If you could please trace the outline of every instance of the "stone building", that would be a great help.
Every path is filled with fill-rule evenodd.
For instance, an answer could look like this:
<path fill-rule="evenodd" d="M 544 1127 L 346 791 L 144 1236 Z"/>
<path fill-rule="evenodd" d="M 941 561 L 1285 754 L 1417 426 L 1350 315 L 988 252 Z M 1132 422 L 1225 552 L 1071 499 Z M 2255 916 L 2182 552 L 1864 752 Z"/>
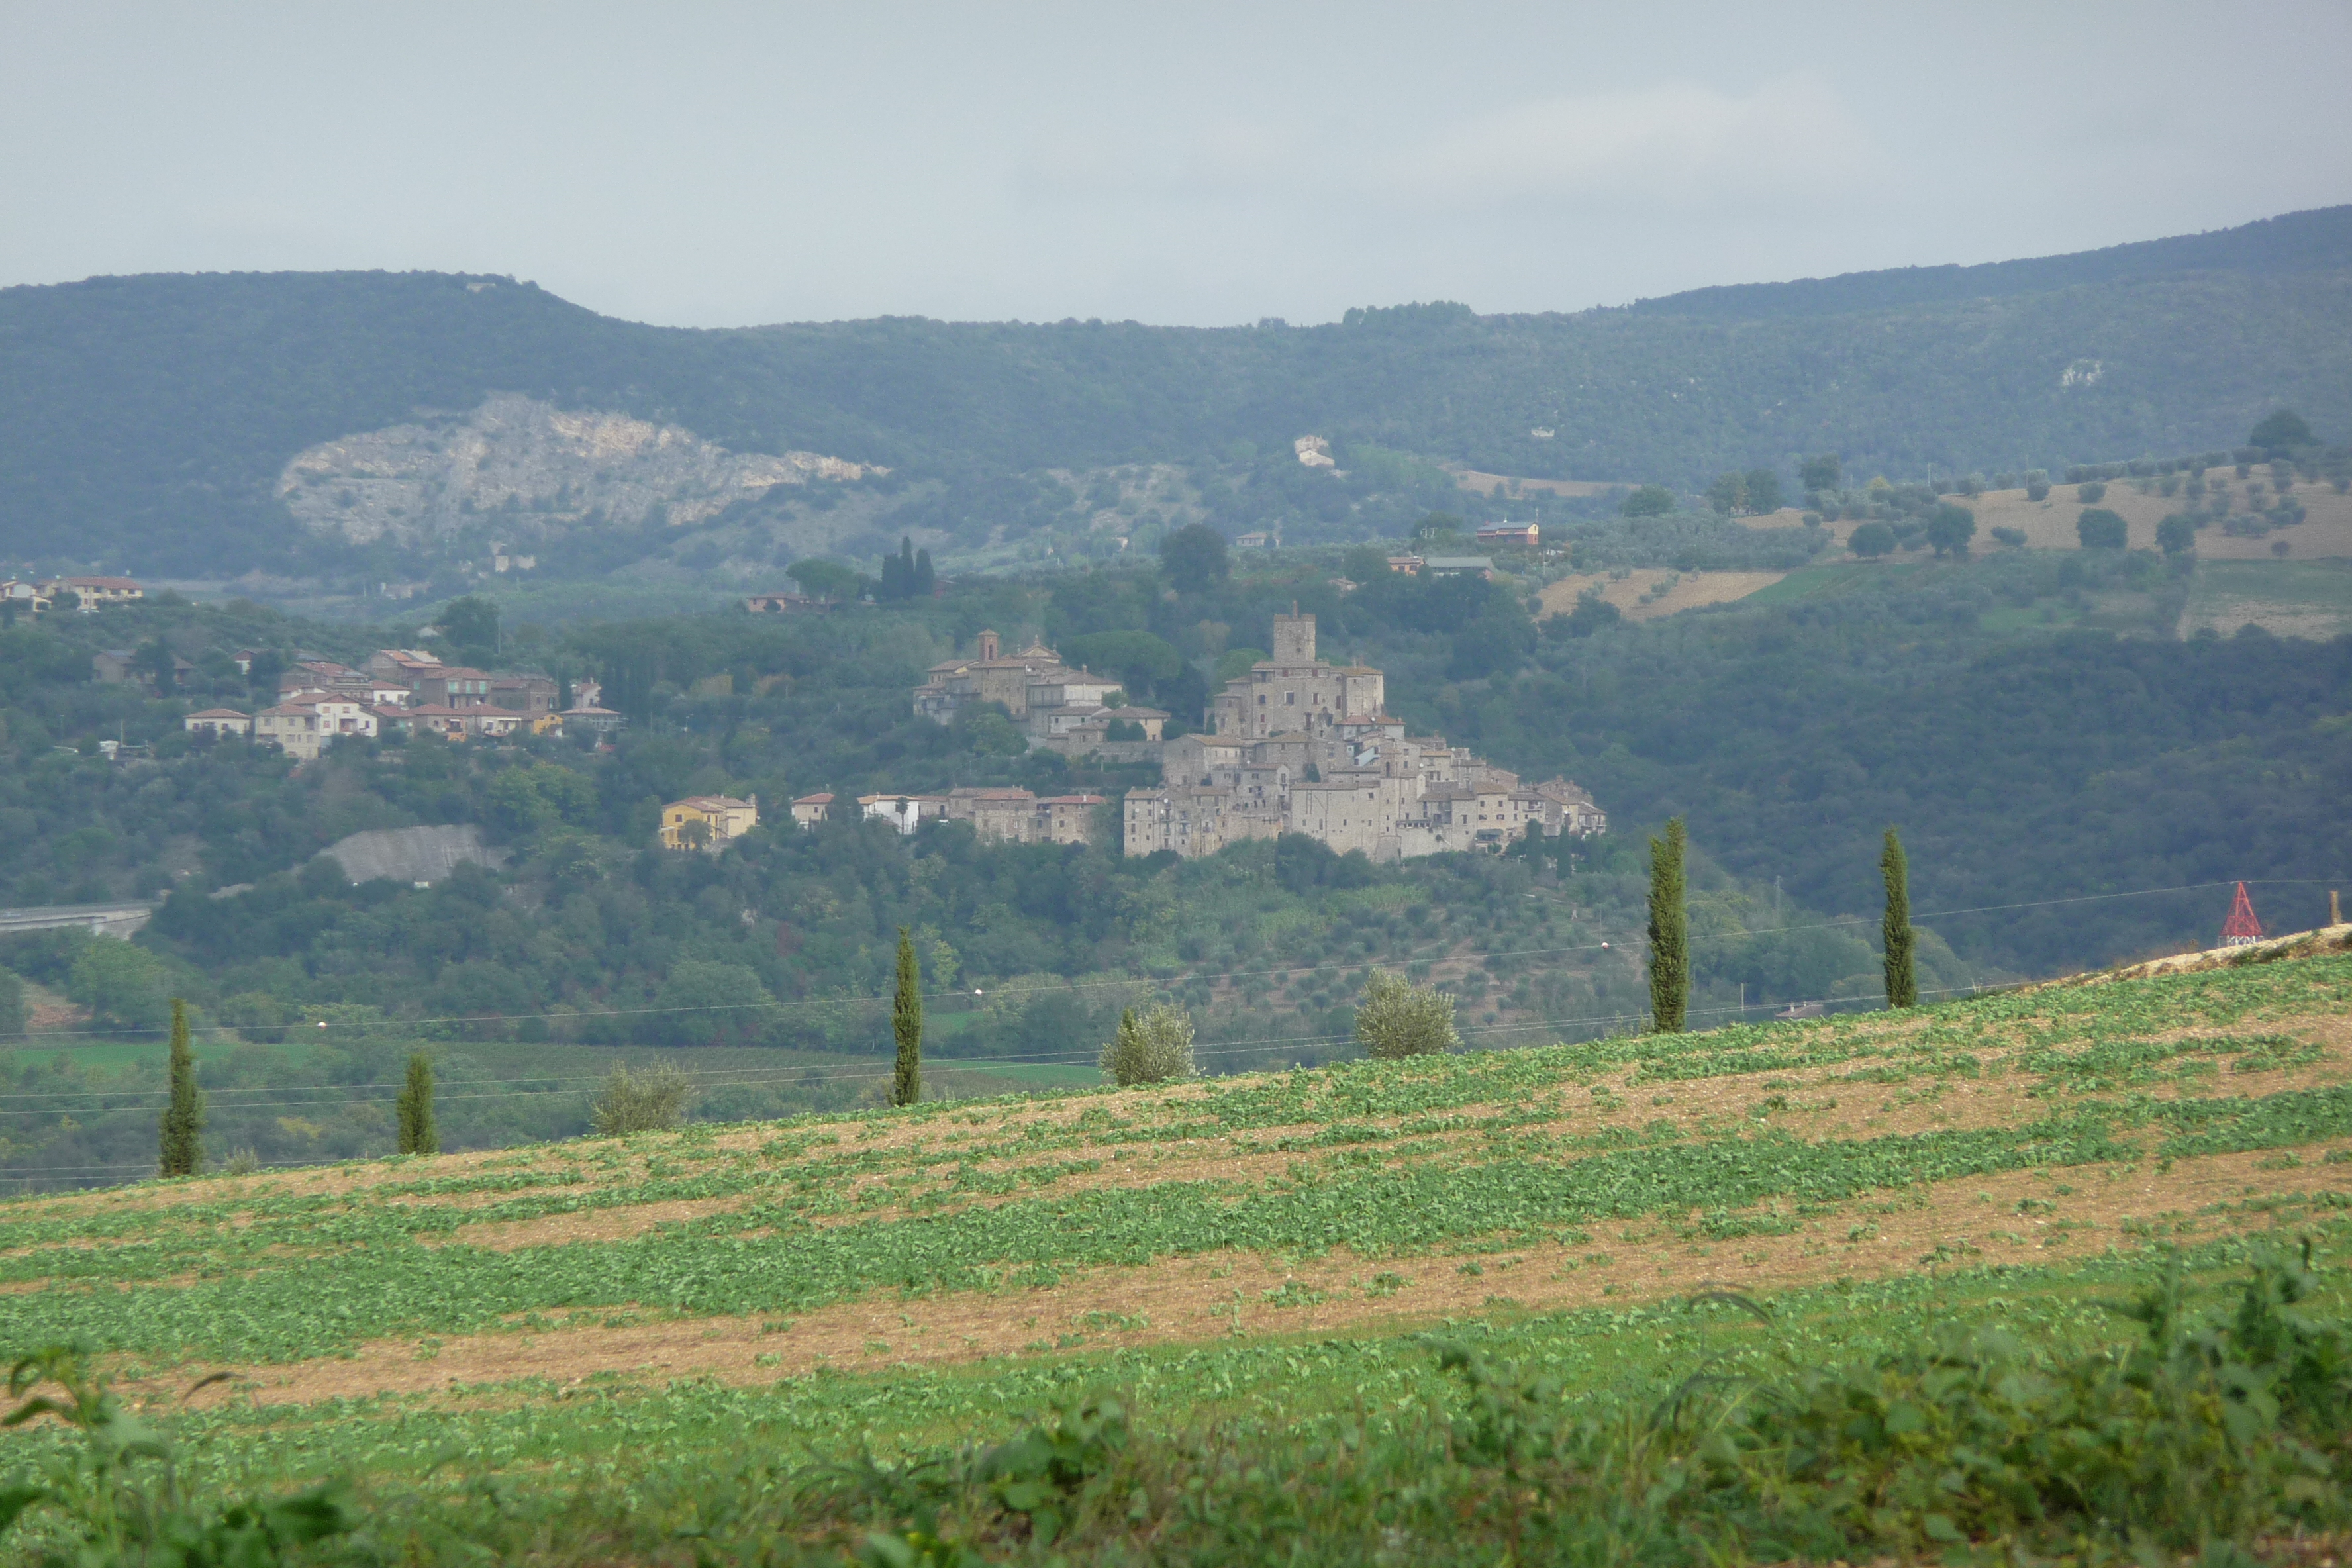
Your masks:
<path fill-rule="evenodd" d="M 914 712 L 947 724 L 963 709 L 977 703 L 999 702 L 1017 721 L 1030 710 L 1032 686 L 1041 687 L 1048 707 L 1070 700 L 1066 694 L 1083 673 L 1065 668 L 1057 653 L 1038 642 L 1011 657 L 1001 653 L 999 635 L 992 629 L 980 632 L 976 658 L 946 660 L 930 667 L 927 681 L 913 690 Z M 1099 683 L 1103 695 L 1116 689 L 1116 681 Z"/>
<path fill-rule="evenodd" d="M 1325 731 L 1344 721 L 1379 715 L 1384 703 L 1384 682 L 1381 671 L 1360 666 L 1334 667 L 1318 658 L 1315 616 L 1295 612 L 1274 616 L 1273 654 L 1212 699 L 1208 718 L 1210 731 L 1220 737 L 1265 737 L 1279 734 Z"/>
<path fill-rule="evenodd" d="M 1168 849 L 1187 857 L 1213 854 L 1228 844 L 1294 832 L 1381 862 L 1457 850 L 1498 850 L 1533 827 L 1549 837 L 1605 832 L 1606 817 L 1586 792 L 1564 779 L 1533 786 L 1437 737 L 1407 735 L 1404 722 L 1385 714 L 1382 673 L 1361 666 L 1333 666 L 1317 658 L 1315 619 L 1295 611 L 1275 618 L 1274 656 L 1227 685 L 1212 701 L 1208 734 L 1180 736 L 1161 746 L 1162 786 L 1129 793 L 1124 816 L 1126 854 L 1142 855 Z"/>

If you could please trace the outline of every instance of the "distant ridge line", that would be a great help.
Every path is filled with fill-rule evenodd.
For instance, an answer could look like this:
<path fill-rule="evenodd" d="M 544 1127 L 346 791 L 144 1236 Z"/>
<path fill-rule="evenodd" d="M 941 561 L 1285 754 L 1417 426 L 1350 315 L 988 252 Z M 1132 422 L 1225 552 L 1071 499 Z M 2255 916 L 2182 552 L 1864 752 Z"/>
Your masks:
<path fill-rule="evenodd" d="M 1637 300 L 1629 308 L 1638 313 L 1731 319 L 1805 317 L 2040 292 L 2093 283 L 2126 282 L 2221 268 L 2264 275 L 2352 268 L 2352 204 L 2271 216 L 2231 228 L 2122 244 L 2088 251 L 1969 265 L 1948 264 L 1856 272 L 1822 279 L 1717 286 Z"/>

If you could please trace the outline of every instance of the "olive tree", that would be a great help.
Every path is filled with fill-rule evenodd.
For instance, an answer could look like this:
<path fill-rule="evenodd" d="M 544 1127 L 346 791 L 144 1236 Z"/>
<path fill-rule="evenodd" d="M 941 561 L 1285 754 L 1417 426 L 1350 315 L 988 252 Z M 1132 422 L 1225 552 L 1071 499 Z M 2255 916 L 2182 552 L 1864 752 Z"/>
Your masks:
<path fill-rule="evenodd" d="M 1376 1059 L 1397 1059 L 1423 1054 L 1440 1054 L 1458 1048 L 1460 1040 L 1454 1026 L 1454 997 L 1432 986 L 1414 984 L 1402 975 L 1376 970 L 1368 980 L 1364 1000 L 1355 1015 L 1355 1036 L 1369 1056 Z"/>
<path fill-rule="evenodd" d="M 674 1066 L 665 1063 L 641 1075 L 633 1075 L 625 1065 L 614 1066 L 592 1105 L 591 1120 L 595 1134 L 602 1136 L 616 1136 L 643 1131 L 675 1130 L 681 1122 L 690 1087 L 686 1076 Z"/>
<path fill-rule="evenodd" d="M 1114 1038 L 1103 1047 L 1097 1062 L 1102 1071 L 1120 1087 L 1190 1079 L 1196 1076 L 1193 1050 L 1194 1028 L 1187 1012 L 1179 1006 L 1160 1003 L 1139 1014 L 1133 1009 L 1124 1009 Z"/>

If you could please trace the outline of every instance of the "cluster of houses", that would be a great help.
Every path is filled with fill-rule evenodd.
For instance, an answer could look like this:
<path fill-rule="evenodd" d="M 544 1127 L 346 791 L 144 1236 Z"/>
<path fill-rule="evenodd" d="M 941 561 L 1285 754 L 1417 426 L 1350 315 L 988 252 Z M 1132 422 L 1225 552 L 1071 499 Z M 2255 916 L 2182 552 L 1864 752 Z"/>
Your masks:
<path fill-rule="evenodd" d="M 1211 699 L 1206 733 L 1178 736 L 1161 746 L 1162 786 L 1129 792 L 1125 804 L 1125 851 L 1131 856 L 1170 850 L 1185 857 L 1213 854 L 1229 843 L 1300 832 L 1342 853 L 1360 851 L 1377 863 L 1458 850 L 1497 851 L 1533 830 L 1546 837 L 1591 837 L 1606 831 L 1606 815 L 1584 790 L 1564 778 L 1531 784 L 1439 737 L 1410 735 L 1403 721 L 1386 714 L 1383 674 L 1367 666 L 1333 666 L 1318 657 L 1315 617 L 1295 613 L 1274 617 L 1274 653 Z"/>
<path fill-rule="evenodd" d="M 796 826 L 807 830 L 840 816 L 887 822 L 900 836 L 912 837 L 926 821 L 969 821 L 982 841 L 1067 845 L 1097 842 L 1097 810 L 1107 803 L 1103 795 L 1086 794 L 1042 796 L 1020 788 L 959 787 L 941 795 L 870 794 L 845 803 L 829 792 L 797 797 L 790 807 Z"/>
<path fill-rule="evenodd" d="M 1013 654 L 1003 653 L 998 633 L 985 629 L 979 634 L 976 657 L 942 661 L 929 668 L 928 679 L 913 690 L 914 712 L 946 725 L 970 707 L 997 703 L 1026 731 L 1031 750 L 1054 750 L 1073 757 L 1093 754 L 1134 761 L 1155 757 L 1171 715 L 1163 710 L 1126 702 L 1118 679 L 1066 667 L 1057 653 L 1037 642 Z"/>
<path fill-rule="evenodd" d="M 1122 705 L 1115 680 L 1069 668 L 1042 642 L 1006 655 L 994 631 L 982 632 L 975 657 L 936 664 L 912 695 L 914 712 L 944 723 L 975 704 L 996 703 L 1027 730 L 1031 747 L 1127 763 L 1158 762 L 1164 784 L 1129 793 L 1124 808 L 1125 854 L 1211 855 L 1230 843 L 1297 832 L 1381 862 L 1457 850 L 1496 850 L 1527 835 L 1591 837 L 1606 831 L 1606 816 L 1587 792 L 1564 778 L 1533 784 L 1436 737 L 1410 735 L 1403 721 L 1386 713 L 1383 672 L 1362 665 L 1334 666 L 1318 657 L 1315 616 L 1294 613 L 1274 617 L 1274 653 L 1211 700 L 1206 732 L 1167 737 L 1168 713 Z M 863 816 L 886 817 L 909 835 L 927 818 L 991 820 L 984 836 L 1030 842 L 1087 842 L 1096 796 L 1035 798 L 1024 791 L 961 790 L 945 796 L 866 795 L 857 803 Z M 803 825 L 824 819 L 835 806 L 830 795 L 793 804 Z M 1070 837 L 1045 826 L 1067 802 Z"/>
<path fill-rule="evenodd" d="M 250 714 L 225 706 L 189 714 L 184 723 L 191 731 L 277 745 L 295 759 L 314 760 L 337 738 L 423 733 L 455 742 L 507 738 L 519 732 L 607 735 L 625 725 L 623 715 L 597 705 L 602 688 L 593 679 L 575 684 L 569 707 L 558 708 L 560 687 L 553 678 L 537 673 L 493 672 L 444 663 L 429 651 L 379 649 L 357 668 L 325 659 L 299 659 L 280 675 L 277 703 Z M 110 658 L 127 670 L 131 655 L 100 655 L 99 678 L 107 679 Z M 249 674 L 254 652 L 241 649 L 236 658 L 240 669 Z"/>
<path fill-rule="evenodd" d="M 61 603 L 85 613 L 93 613 L 106 605 L 137 601 L 144 597 L 142 586 L 131 578 L 112 576 L 68 576 L 45 580 L 14 579 L 0 581 L 0 603 L 13 607 L 13 611 L 38 617 Z"/>

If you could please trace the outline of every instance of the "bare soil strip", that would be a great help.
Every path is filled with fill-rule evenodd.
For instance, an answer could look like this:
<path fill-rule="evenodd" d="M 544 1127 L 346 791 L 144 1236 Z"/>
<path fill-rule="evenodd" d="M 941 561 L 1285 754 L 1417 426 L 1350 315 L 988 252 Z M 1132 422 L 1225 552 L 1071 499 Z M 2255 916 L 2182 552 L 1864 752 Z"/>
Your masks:
<path fill-rule="evenodd" d="M 1192 1342 L 1226 1335 L 1378 1331 L 1495 1310 L 1559 1310 L 1612 1301 L 1632 1304 L 1712 1288 L 1769 1292 L 1843 1278 L 1873 1279 L 1995 1261 L 2047 1260 L 2168 1240 L 2198 1240 L 2272 1227 L 2275 1206 L 2352 1188 L 2352 1167 L 2323 1164 L 2315 1147 L 2290 1169 L 2283 1151 L 2179 1161 L 2164 1173 L 2140 1163 L 2011 1173 L 1888 1192 L 1805 1220 L 1786 1234 L 1709 1241 L 1695 1226 L 1646 1220 L 1579 1246 L 1548 1245 L 1500 1253 L 1370 1260 L 1341 1255 L 1294 1259 L 1227 1253 L 1075 1273 L 1053 1288 L 844 1302 L 783 1325 L 732 1317 L 604 1326 L 598 1312 L 578 1327 L 478 1334 L 440 1342 L 378 1342 L 350 1356 L 272 1367 L 176 1369 L 168 1384 L 176 1390 L 201 1370 L 239 1373 L 198 1402 L 248 1398 L 266 1405 L 444 1391 L 537 1378 L 568 1383 L 604 1373 L 655 1381 L 699 1375 L 750 1385 L 814 1369 L 948 1363 L 1095 1345 Z"/>

